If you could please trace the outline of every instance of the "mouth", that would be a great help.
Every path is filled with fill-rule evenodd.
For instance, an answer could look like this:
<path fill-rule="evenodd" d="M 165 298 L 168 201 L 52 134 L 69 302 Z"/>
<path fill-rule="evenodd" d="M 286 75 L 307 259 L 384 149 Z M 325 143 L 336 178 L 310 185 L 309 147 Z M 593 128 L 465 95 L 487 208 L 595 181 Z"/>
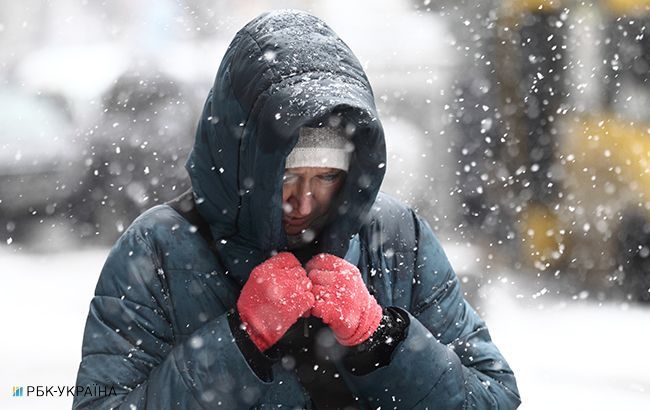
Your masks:
<path fill-rule="evenodd" d="M 293 226 L 303 226 L 308 224 L 309 218 L 293 218 L 287 217 L 289 218 L 284 218 L 284 222 L 286 225 Z"/>
<path fill-rule="evenodd" d="M 292 235 L 300 233 L 303 230 L 309 227 L 309 218 L 284 218 L 283 223 L 284 221 L 285 229 L 288 234 Z"/>

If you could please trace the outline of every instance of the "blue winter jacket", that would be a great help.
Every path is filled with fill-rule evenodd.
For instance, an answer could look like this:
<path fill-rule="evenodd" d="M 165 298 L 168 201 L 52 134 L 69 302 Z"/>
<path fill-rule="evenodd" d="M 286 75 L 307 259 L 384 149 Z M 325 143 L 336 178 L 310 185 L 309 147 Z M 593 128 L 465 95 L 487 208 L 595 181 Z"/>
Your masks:
<path fill-rule="evenodd" d="M 405 336 L 393 352 L 389 363 L 363 375 L 354 375 L 338 364 L 343 380 L 362 408 L 499 409 L 517 408 L 520 399 L 513 373 L 491 338 L 484 322 L 463 298 L 458 279 L 428 224 L 404 204 L 378 192 L 386 166 L 384 136 L 368 81 L 356 57 L 326 24 L 311 15 L 294 11 L 280 11 L 261 15 L 238 32 L 225 54 L 197 130 L 195 144 L 187 164 L 197 208 L 216 241 L 212 247 L 185 218 L 168 205 L 157 206 L 142 214 L 124 233 L 111 250 L 103 268 L 90 307 L 84 335 L 82 355 L 76 385 L 102 387 L 116 394 L 76 395 L 73 408 L 165 409 L 310 408 L 310 399 L 295 373 L 278 363 L 273 365 L 271 380 L 259 379 L 241 352 L 226 319 L 226 312 L 233 308 L 252 268 L 268 258 L 272 251 L 286 249 L 287 239 L 282 228 L 281 192 L 285 158 L 295 144 L 300 126 L 318 126 L 327 121 L 338 121 L 353 131 L 354 150 L 346 180 L 317 241 L 318 250 L 343 257 L 358 267 L 369 290 L 382 306 L 403 309 L 410 320 Z"/>

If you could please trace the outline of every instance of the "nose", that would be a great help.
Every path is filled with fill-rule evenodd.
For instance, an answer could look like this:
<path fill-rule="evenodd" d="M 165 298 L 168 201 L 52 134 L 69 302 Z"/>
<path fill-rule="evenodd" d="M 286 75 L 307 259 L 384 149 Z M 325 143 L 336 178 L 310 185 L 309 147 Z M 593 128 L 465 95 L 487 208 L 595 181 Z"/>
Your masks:
<path fill-rule="evenodd" d="M 294 209 L 296 209 L 300 216 L 306 216 L 310 214 L 313 210 L 313 203 L 314 199 L 309 184 L 305 182 L 298 184 L 298 188 L 295 194 L 295 204 Z"/>

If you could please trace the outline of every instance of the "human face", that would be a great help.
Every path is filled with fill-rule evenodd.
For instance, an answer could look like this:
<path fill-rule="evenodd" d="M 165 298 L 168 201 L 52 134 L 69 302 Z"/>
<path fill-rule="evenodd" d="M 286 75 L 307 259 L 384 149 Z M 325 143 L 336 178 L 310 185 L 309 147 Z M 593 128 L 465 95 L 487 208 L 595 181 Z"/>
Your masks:
<path fill-rule="evenodd" d="M 314 235 L 320 230 L 329 209 L 332 201 L 345 180 L 345 172 L 334 168 L 312 167 L 300 167 L 298 168 L 290 168 L 285 171 L 283 183 L 283 225 L 287 236 L 299 235 L 309 228 Z"/>

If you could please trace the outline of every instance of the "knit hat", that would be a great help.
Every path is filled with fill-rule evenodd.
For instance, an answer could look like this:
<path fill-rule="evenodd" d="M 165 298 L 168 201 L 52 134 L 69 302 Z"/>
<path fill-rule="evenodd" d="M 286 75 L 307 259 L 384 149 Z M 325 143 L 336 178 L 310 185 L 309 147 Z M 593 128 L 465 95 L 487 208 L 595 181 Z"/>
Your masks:
<path fill-rule="evenodd" d="M 335 168 L 348 172 L 352 149 L 352 145 L 347 138 L 344 130 L 340 127 L 332 127 L 328 126 L 320 128 L 310 128 L 304 127 L 300 128 L 298 141 L 286 159 L 286 168 L 309 167 L 316 167 Z"/>

